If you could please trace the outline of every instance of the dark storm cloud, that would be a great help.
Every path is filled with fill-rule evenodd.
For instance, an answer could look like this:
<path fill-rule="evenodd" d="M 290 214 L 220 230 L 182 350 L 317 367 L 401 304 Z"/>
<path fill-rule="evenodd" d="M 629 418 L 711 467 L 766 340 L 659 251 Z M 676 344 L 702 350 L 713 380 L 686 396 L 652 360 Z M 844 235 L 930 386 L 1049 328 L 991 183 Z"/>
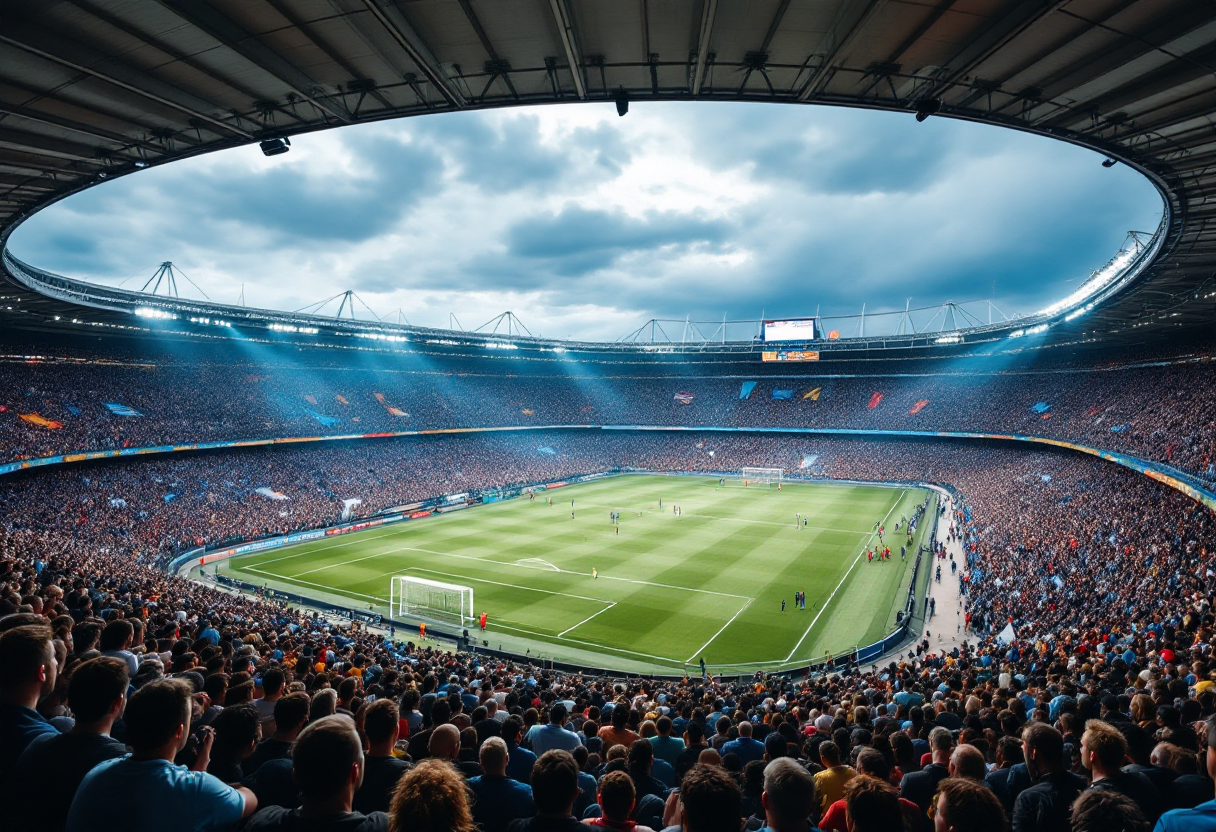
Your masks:
<path fill-rule="evenodd" d="M 694 246 L 715 246 L 723 244 L 729 232 L 729 224 L 675 213 L 652 213 L 638 219 L 621 213 L 570 206 L 553 215 L 534 218 L 512 226 L 506 237 L 508 253 L 564 276 L 583 274 L 610 266 L 626 254 L 648 253 L 658 249 L 684 250 Z"/>
<path fill-rule="evenodd" d="M 542 143 L 539 118 L 526 114 L 510 120 L 494 123 L 484 119 L 470 118 L 468 114 L 446 114 L 438 117 L 417 120 L 411 126 L 414 139 L 443 151 L 447 158 L 452 159 L 459 178 L 486 191 L 498 193 L 550 187 L 571 176 L 594 178 L 615 176 L 629 160 L 630 154 L 619 133 L 602 126 L 575 129 L 561 144 Z"/>

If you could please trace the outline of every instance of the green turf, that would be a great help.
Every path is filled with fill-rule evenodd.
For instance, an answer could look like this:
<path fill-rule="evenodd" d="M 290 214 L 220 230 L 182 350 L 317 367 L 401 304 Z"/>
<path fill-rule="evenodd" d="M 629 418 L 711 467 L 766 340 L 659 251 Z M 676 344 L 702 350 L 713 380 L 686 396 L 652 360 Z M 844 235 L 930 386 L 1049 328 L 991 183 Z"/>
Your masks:
<path fill-rule="evenodd" d="M 605 664 L 628 662 L 669 670 L 701 659 L 718 669 L 791 665 L 872 643 L 890 631 L 905 595 L 913 558 L 902 564 L 897 547 L 906 538 L 889 530 L 927 496 L 924 490 L 822 483 L 746 488 L 736 481 L 719 488 L 718 478 L 630 475 L 551 490 L 531 501 L 524 497 L 430 518 L 245 556 L 226 562 L 221 569 L 249 582 L 329 599 L 343 597 L 386 614 L 391 575 L 409 575 L 473 587 L 476 611 L 489 613 L 487 640 L 506 640 L 513 650 L 526 643 L 554 658 L 600 657 Z M 868 563 L 864 554 L 879 519 L 885 520 L 894 553 L 891 563 Z M 807 609 L 794 610 L 794 593 L 807 592 Z M 810 515 L 809 529 L 795 529 L 795 513 Z M 607 517 L 612 509 L 622 512 L 618 535 Z M 682 517 L 673 516 L 672 504 L 682 506 Z"/>

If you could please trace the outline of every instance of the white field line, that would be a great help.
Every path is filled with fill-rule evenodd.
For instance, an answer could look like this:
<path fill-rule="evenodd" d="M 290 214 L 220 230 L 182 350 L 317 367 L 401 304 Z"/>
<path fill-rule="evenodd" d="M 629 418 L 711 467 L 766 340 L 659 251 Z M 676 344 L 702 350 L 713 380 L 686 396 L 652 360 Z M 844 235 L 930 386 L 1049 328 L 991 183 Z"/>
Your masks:
<path fill-rule="evenodd" d="M 603 651 L 622 653 L 640 657 L 669 663 L 674 666 L 679 666 L 683 664 L 677 660 L 666 657 L 615 647 L 609 647 L 595 643 L 567 637 L 559 637 L 563 641 L 581 645 Z M 509 626 L 498 621 L 495 626 L 542 640 L 555 637 L 553 635 L 525 628 Z M 345 591 L 341 594 L 351 595 L 388 604 L 387 599 L 376 596 L 371 596 L 351 591 Z M 300 579 L 299 583 L 330 592 L 334 591 L 329 587 Z M 295 580 L 268 573 L 261 573 L 271 578 L 290 582 Z M 256 568 L 249 568 L 248 571 L 262 572 Z M 395 572 L 386 574 L 399 574 Z M 560 595 L 564 593 L 552 593 Z"/>
<path fill-rule="evenodd" d="M 339 548 L 377 538 L 388 536 L 400 530 L 399 526 L 392 528 L 380 534 L 368 534 L 367 538 L 356 533 L 349 539 L 343 542 L 314 548 L 310 547 L 305 548 L 303 544 L 294 544 L 302 547 L 302 551 L 259 562 L 259 566 L 264 566 L 284 560 L 319 552 L 334 548 Z M 245 556 L 236 556 L 240 558 Z"/>
<path fill-rule="evenodd" d="M 320 589 L 336 595 L 351 595 L 360 597 L 365 599 L 379 601 L 388 603 L 387 599 L 347 590 L 338 591 L 329 586 L 319 584 L 266 572 L 256 567 L 246 567 L 246 571 L 258 573 L 277 581 L 296 582 Z"/>
<path fill-rule="evenodd" d="M 389 576 L 406 572 L 419 572 L 459 579 L 464 581 L 495 585 L 516 589 L 570 598 L 602 604 L 616 605 L 615 602 L 568 593 L 520 585 L 480 578 L 428 569 L 420 567 L 409 567 L 398 572 L 384 573 Z"/>
<path fill-rule="evenodd" d="M 588 622 L 601 614 L 616 606 L 616 602 L 612 602 L 607 606 L 580 622 L 558 634 L 558 639 L 564 636 L 569 632 Z"/>
<path fill-rule="evenodd" d="M 746 596 L 737 594 L 685 587 L 649 581 L 616 577 L 605 575 L 601 573 L 598 579 L 615 581 L 717 596 L 751 600 Z M 536 570 L 535 566 L 522 565 L 517 562 L 498 561 L 494 559 L 426 549 L 415 547 L 401 547 L 391 551 L 411 551 L 459 559 L 476 561 L 495 565 Z M 586 572 L 558 568 L 554 567 L 556 572 L 564 574 L 587 576 Z"/>
<path fill-rule="evenodd" d="M 379 550 L 371 554 L 349 560 L 328 564 L 301 572 L 295 575 L 302 576 L 337 567 L 345 567 L 358 562 L 391 554 L 399 550 L 390 548 L 385 550 Z"/>
<path fill-rule="evenodd" d="M 833 591 L 826 600 L 821 608 L 816 614 L 799 640 L 784 661 L 790 661 L 805 639 L 829 605 L 860 559 L 862 552 L 860 548 L 854 560 Z M 894 510 L 901 504 L 907 489 L 903 489 L 884 517 L 881 525 L 885 526 L 886 521 Z"/>
<path fill-rule="evenodd" d="M 694 658 L 703 652 L 706 647 L 707 647 L 751 604 L 754 599 L 748 599 L 740 609 L 703 645 L 698 650 L 694 652 L 692 656 L 684 662 L 686 664 L 693 661 Z"/>
<path fill-rule="evenodd" d="M 792 525 L 787 522 L 758 520 L 745 518 L 722 517 L 700 513 L 695 510 L 686 515 L 680 515 L 678 519 L 700 519 L 747 524 L 766 525 L 784 527 L 788 527 Z M 849 534 L 864 535 L 869 532 L 812 525 L 808 525 L 807 529 L 811 530 L 836 532 Z M 595 508 L 624 511 L 636 511 L 637 509 L 623 509 L 619 506 L 597 504 L 590 507 Z M 653 513 L 653 509 L 644 509 L 644 511 Z M 671 516 L 664 511 L 664 516 Z"/>

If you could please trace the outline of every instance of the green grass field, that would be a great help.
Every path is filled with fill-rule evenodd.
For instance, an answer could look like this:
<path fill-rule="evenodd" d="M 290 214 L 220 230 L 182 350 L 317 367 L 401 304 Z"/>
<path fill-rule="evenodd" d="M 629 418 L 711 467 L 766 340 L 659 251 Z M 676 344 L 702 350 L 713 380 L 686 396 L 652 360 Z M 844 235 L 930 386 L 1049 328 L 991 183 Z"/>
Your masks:
<path fill-rule="evenodd" d="M 891 529 L 931 493 L 923 490 L 824 483 L 745 488 L 735 480 L 720 488 L 718 478 L 632 475 L 604 479 L 462 511 L 240 557 L 225 562 L 220 569 L 247 582 L 387 613 L 391 575 L 408 575 L 473 587 L 476 611 L 488 613 L 490 645 L 548 657 L 628 670 L 669 671 L 704 660 L 722 671 L 792 665 L 874 642 L 891 630 L 906 595 L 915 548 L 931 523 L 923 522 L 905 565 L 897 553 L 906 536 Z M 874 525 L 883 519 L 894 554 L 890 563 L 867 563 L 865 548 L 876 543 Z M 806 610 L 794 609 L 794 594 L 806 591 Z M 608 520 L 612 510 L 622 512 L 618 535 Z M 810 515 L 806 530 L 795 527 L 795 514 Z"/>

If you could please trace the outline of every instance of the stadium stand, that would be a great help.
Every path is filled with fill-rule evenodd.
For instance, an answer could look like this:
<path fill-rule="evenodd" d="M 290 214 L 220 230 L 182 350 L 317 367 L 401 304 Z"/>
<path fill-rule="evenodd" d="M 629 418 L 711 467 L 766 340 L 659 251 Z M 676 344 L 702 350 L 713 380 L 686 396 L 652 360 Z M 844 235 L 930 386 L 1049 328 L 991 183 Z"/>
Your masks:
<path fill-rule="evenodd" d="M 935 728 L 955 730 L 946 741 L 973 745 L 991 762 L 1003 736 L 1021 737 L 1035 760 L 1029 727 L 1045 737 L 1041 769 L 1013 769 L 1001 795 L 1017 829 L 1039 828 L 1042 812 L 1068 810 L 1038 797 L 1049 771 L 1089 771 L 1081 736 L 1087 720 L 1101 718 L 1119 728 L 1130 748 L 1128 772 L 1152 778 L 1152 795 L 1162 806 L 1188 808 L 1198 802 L 1207 718 L 1216 712 L 1209 560 L 1215 542 L 1209 514 L 1175 492 L 1135 473 L 1065 452 L 1028 452 L 978 442 L 960 450 L 937 442 L 825 438 L 817 444 L 824 475 L 852 479 L 920 477 L 954 484 L 965 502 L 950 524 L 966 543 L 975 584 L 965 584 L 972 636 L 964 648 L 942 653 L 922 644 L 882 665 L 829 676 L 710 680 L 594 679 L 387 641 L 384 636 L 334 626 L 314 616 L 171 577 L 156 567 L 181 547 L 195 544 L 182 518 L 207 511 L 217 518 L 217 536 L 240 538 L 334 521 L 342 504 L 318 495 L 317 471 L 332 485 L 407 464 L 417 475 L 383 493 L 385 503 L 525 477 L 532 481 L 621 465 L 681 470 L 729 467 L 745 461 L 788 466 L 805 446 L 791 436 L 593 436 L 560 431 L 539 437 L 431 437 L 334 448 L 257 450 L 28 474 L 1 485 L 0 662 L 6 669 L 0 728 L 5 738 L 4 783 L 38 750 L 38 735 L 76 730 L 70 680 L 100 653 L 116 623 L 132 622 L 131 638 L 114 655 L 131 657 L 137 691 L 165 676 L 184 680 L 193 692 L 194 717 L 172 758 L 197 768 L 202 755 L 232 786 L 244 782 L 270 821 L 300 805 L 292 785 L 270 774 L 291 764 L 264 764 L 247 779 L 239 756 L 215 768 L 224 733 L 244 730 L 218 714 L 259 695 L 251 680 L 278 666 L 287 675 L 286 690 L 314 696 L 355 679 L 342 708 L 360 724 L 373 696 L 408 702 L 407 690 L 422 690 L 423 731 L 429 717 L 481 735 L 479 704 L 494 696 L 508 714 L 564 703 L 576 733 L 611 707 L 628 710 L 628 724 L 647 733 L 642 723 L 668 716 L 686 741 L 716 731 L 719 717 L 751 723 L 758 741 L 779 734 L 784 744 L 765 743 L 766 761 L 784 751 L 818 772 L 821 742 L 835 742 L 848 766 L 868 747 L 889 757 L 891 789 L 922 766 L 918 758 Z M 293 515 L 280 519 L 276 503 L 250 500 L 247 486 L 270 472 L 293 496 Z M 66 822 L 107 812 L 86 776 Z M 239 792 L 215 782 L 213 813 L 240 813 Z M 1035 638 L 1004 645 L 994 636 L 1010 619 Z M 614 770 L 612 762 L 587 757 L 591 776 Z M 222 479 L 241 484 L 227 492 L 199 487 Z M 1146 720 L 1143 702 L 1132 717 L 1132 699 L 1147 699 L 1157 716 Z M 661 805 L 636 820 L 664 823 Z M 536 454 L 538 440 L 561 449 L 555 456 Z M 878 802 L 859 786 L 844 798 Z M 130 746 L 124 719 L 109 729 Z M 125 506 L 110 505 L 110 495 L 122 493 Z M 556 759 L 533 770 L 552 774 Z M 184 495 L 166 503 L 166 487 Z M 814 789 L 798 780 L 784 788 Z"/>
<path fill-rule="evenodd" d="M 1151 178 L 1166 208 L 1143 265 L 1037 327 L 1010 320 L 986 329 L 991 355 L 951 330 L 842 340 L 839 357 L 808 370 L 759 365 L 756 343 L 723 344 L 717 357 L 655 345 L 561 357 L 553 343 L 527 358 L 489 350 L 489 336 L 431 331 L 436 349 L 377 350 L 353 338 L 364 322 L 331 320 L 313 342 L 320 328 L 259 310 L 144 296 L 34 271 L 5 255 L 0 276 L 0 465 L 81 456 L 0 478 L 0 829 L 27 830 L 582 830 L 584 826 L 671 832 L 854 830 L 1216 830 L 1216 674 L 1212 513 L 1168 484 L 1094 456 L 998 441 L 793 435 L 780 429 L 1018 434 L 1131 455 L 1216 486 L 1211 369 L 1213 187 L 1210 4 L 1168 0 L 1094 0 L 1090 2 L 628 4 L 603 15 L 585 3 L 52 3 L 17 0 L 5 7 L 0 174 L 0 243 L 39 208 L 103 181 L 215 149 L 259 143 L 268 155 L 286 152 L 289 134 L 410 114 L 612 96 L 622 116 L 631 100 L 712 98 L 847 104 L 999 124 L 1088 147 Z M 351 490 L 367 495 L 355 519 L 394 504 L 624 467 L 704 472 L 771 466 L 821 479 L 935 481 L 957 494 L 944 532 L 961 555 L 957 643 L 911 643 L 873 663 L 741 677 L 654 678 L 557 670 L 524 659 L 446 650 L 168 573 L 165 565 L 189 549 L 333 524 Z M 174 445 L 493 427 L 540 427 L 534 434 L 447 435 L 176 453 Z M 773 433 L 575 431 L 579 425 L 774 429 Z M 232 314 L 243 343 L 224 343 L 227 327 L 187 326 L 188 316 Z M 168 445 L 160 457 L 84 461 L 86 451 L 130 452 Z M 1184 325 L 1204 329 L 1193 352 L 1168 337 Z M 288 499 L 255 497 L 263 485 Z"/>

